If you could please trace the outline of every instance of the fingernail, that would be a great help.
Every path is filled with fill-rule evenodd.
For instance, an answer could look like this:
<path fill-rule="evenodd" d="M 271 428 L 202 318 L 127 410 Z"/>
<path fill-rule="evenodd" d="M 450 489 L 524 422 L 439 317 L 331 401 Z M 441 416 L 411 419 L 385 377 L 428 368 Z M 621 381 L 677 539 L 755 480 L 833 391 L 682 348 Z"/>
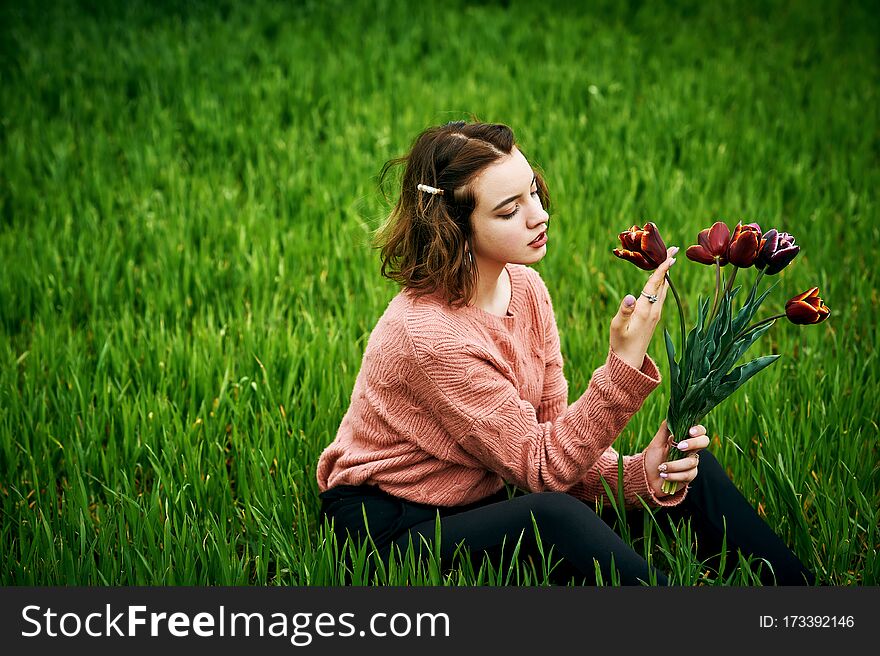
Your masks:
<path fill-rule="evenodd" d="M 676 258 L 672 258 L 671 263 L 671 265 L 675 263 L 676 262 Z"/>
<path fill-rule="evenodd" d="M 682 451 L 687 449 L 688 445 L 687 441 L 683 441 L 678 443 L 677 448 Z"/>
<path fill-rule="evenodd" d="M 658 475 L 662 478 L 666 478 L 669 476 L 665 473 L 662 473 L 662 472 Z"/>
<path fill-rule="evenodd" d="M 698 431 L 697 427 L 691 427 L 689 431 L 689 434 L 692 436 L 696 436 L 698 432 Z"/>
<path fill-rule="evenodd" d="M 635 297 L 631 295 L 627 295 L 624 299 L 624 304 L 628 307 L 632 306 L 635 302 L 636 301 Z"/>
<path fill-rule="evenodd" d="M 676 255 L 679 250 L 679 246 L 678 248 L 677 246 L 672 248 L 672 254 L 673 256 Z"/>

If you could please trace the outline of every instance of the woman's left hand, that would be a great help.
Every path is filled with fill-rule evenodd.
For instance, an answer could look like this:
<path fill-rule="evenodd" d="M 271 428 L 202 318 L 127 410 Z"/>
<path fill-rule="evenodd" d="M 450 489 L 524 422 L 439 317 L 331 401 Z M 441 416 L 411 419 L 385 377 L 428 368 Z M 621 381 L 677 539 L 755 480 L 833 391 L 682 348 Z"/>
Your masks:
<path fill-rule="evenodd" d="M 648 482 L 656 497 L 662 497 L 667 495 L 661 489 L 665 480 L 686 484 L 694 480 L 698 472 L 698 452 L 708 446 L 710 442 L 704 426 L 698 425 L 690 429 L 688 436 L 680 441 L 677 447 L 687 455 L 676 460 L 667 460 L 670 443 L 676 441 L 669 431 L 665 419 L 654 438 L 644 451 L 644 461 Z"/>

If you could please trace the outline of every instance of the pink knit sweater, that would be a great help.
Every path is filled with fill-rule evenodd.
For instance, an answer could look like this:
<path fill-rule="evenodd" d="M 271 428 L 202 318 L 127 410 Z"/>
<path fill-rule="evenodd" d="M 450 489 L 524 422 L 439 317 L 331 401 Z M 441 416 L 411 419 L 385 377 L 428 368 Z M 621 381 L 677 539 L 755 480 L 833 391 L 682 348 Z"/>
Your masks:
<path fill-rule="evenodd" d="M 639 371 L 624 362 L 610 349 L 605 363 L 594 371 L 586 391 L 570 406 L 557 327 L 549 292 L 537 271 L 527 266 L 507 264 L 513 290 L 507 317 L 499 317 L 472 305 L 451 311 L 437 294 L 417 298 L 405 288 L 392 299 L 370 336 L 348 408 L 334 440 L 321 454 L 316 471 L 320 491 L 339 485 L 372 484 L 395 496 L 416 502 L 440 506 L 465 505 L 497 492 L 506 481 L 528 491 L 563 491 L 589 502 L 606 501 L 600 477 L 604 477 L 616 497 L 619 454 L 610 446 L 662 378 L 653 360 L 647 355 Z M 623 457 L 625 507 L 641 507 L 638 496 L 651 506 L 677 505 L 687 493 L 686 487 L 669 497 L 656 498 L 647 481 L 642 453 Z"/>

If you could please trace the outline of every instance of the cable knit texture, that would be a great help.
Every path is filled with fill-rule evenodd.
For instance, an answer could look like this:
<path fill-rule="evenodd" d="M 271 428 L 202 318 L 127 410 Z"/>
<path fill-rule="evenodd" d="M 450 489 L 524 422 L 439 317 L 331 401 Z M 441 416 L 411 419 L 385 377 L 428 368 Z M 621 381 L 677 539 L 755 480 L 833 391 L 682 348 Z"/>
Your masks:
<path fill-rule="evenodd" d="M 348 409 L 333 441 L 320 456 L 316 476 L 321 492 L 338 485 L 372 484 L 395 496 L 415 502 L 441 506 L 466 505 L 496 492 L 507 482 L 527 491 L 565 491 L 587 502 L 606 503 L 603 476 L 616 498 L 619 454 L 610 446 L 662 379 L 654 361 L 647 355 L 639 371 L 626 364 L 610 348 L 605 363 L 594 371 L 585 393 L 569 406 L 558 331 L 549 292 L 537 271 L 524 265 L 507 264 L 512 290 L 507 316 L 495 316 L 474 305 L 452 311 L 436 293 L 418 298 L 405 288 L 393 298 L 370 335 Z M 626 508 L 642 507 L 639 497 L 653 507 L 678 505 L 687 493 L 685 486 L 674 495 L 658 498 L 649 487 L 642 454 L 623 456 L 623 489 Z"/>

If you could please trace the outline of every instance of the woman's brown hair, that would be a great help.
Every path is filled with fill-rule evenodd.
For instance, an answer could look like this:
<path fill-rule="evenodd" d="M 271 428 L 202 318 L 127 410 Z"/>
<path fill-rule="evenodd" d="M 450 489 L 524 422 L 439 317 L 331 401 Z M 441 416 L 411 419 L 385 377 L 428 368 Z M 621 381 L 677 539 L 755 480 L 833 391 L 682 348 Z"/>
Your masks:
<path fill-rule="evenodd" d="M 476 290 L 477 273 L 464 247 L 470 249 L 472 232 L 470 218 L 476 203 L 472 185 L 475 178 L 488 166 L 510 154 L 516 142 L 512 130 L 504 124 L 456 121 L 426 129 L 415 140 L 408 154 L 385 162 L 379 177 L 380 189 L 392 166 L 405 165 L 399 197 L 393 210 L 374 238 L 374 247 L 381 249 L 381 275 L 396 281 L 419 295 L 428 294 L 440 290 L 448 305 L 458 307 L 467 304 Z M 534 166 L 539 197 L 545 209 L 549 212 L 550 198 L 543 178 Z M 419 183 L 442 189 L 444 194 L 433 194 L 416 189 Z"/>

